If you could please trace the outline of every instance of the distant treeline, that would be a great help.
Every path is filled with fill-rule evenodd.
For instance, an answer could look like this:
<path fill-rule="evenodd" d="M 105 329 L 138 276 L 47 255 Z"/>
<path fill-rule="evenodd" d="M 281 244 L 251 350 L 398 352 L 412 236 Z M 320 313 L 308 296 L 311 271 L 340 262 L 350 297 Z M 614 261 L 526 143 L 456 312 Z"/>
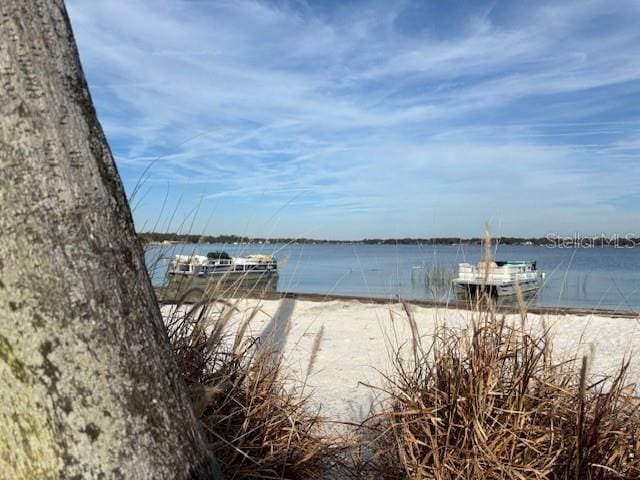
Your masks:
<path fill-rule="evenodd" d="M 180 243 L 199 243 L 203 244 L 214 243 L 232 244 L 253 243 L 275 243 L 282 244 L 286 243 L 307 244 L 356 244 L 379 245 L 477 245 L 483 242 L 483 238 L 462 238 L 450 237 L 416 238 L 373 239 L 351 240 L 324 240 L 304 238 L 266 238 L 231 235 L 202 235 L 150 232 L 145 232 L 137 234 L 142 244 L 153 243 L 173 242 Z M 591 248 L 604 246 L 631 247 L 640 246 L 640 238 L 635 238 L 628 236 L 599 236 L 595 237 L 561 236 L 550 235 L 545 237 L 532 238 L 516 237 L 497 237 L 492 239 L 493 242 L 504 245 L 538 245 L 562 248 L 578 247 Z"/>

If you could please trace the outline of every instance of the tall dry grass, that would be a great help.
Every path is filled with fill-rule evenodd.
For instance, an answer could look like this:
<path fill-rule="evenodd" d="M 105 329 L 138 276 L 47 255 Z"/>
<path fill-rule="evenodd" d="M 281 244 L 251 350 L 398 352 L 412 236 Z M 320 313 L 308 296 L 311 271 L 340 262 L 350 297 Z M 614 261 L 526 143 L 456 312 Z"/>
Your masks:
<path fill-rule="evenodd" d="M 514 322 L 499 314 L 485 301 L 474 313 L 472 325 L 461 330 L 442 324 L 432 337 L 421 338 L 410 310 L 406 310 L 412 334 L 408 355 L 396 350 L 391 372 L 386 375 L 386 385 L 377 388 L 385 398 L 359 427 L 361 442 L 355 454 L 350 478 L 388 479 L 640 479 L 640 406 L 635 387 L 626 383 L 628 360 L 614 376 L 598 378 L 588 375 L 588 358 L 553 359 L 551 340 L 544 328 L 537 332 L 527 328 L 526 310 L 521 306 L 520 321 Z"/>
<path fill-rule="evenodd" d="M 237 304 L 213 299 L 205 299 L 194 305 L 174 308 L 166 320 L 171 341 L 195 410 L 205 429 L 210 448 L 220 465 L 226 479 L 301 479 L 326 478 L 339 462 L 339 446 L 328 433 L 319 412 L 308 399 L 293 388 L 291 379 L 286 378 L 281 356 L 261 343 L 260 339 L 249 334 L 250 323 L 258 312 L 257 307 L 248 312 L 239 312 Z M 233 317 L 244 316 L 240 324 L 230 325 Z"/>
<path fill-rule="evenodd" d="M 291 387 L 292 379 L 285 378 L 282 357 L 260 344 L 260 339 L 249 334 L 249 327 L 259 308 L 240 313 L 236 303 L 209 300 L 173 311 L 167 320 L 170 337 L 197 413 L 202 421 L 212 450 L 228 479 L 311 479 L 330 478 L 375 479 L 640 479 L 640 404 L 635 387 L 626 382 L 628 362 L 624 362 L 614 376 L 596 378 L 588 373 L 588 358 L 555 359 L 547 329 L 531 330 L 522 305 L 518 322 L 497 313 L 487 300 L 478 305 L 469 328 L 440 325 L 432 336 L 422 337 L 409 305 L 404 305 L 410 333 L 406 346 L 394 349 L 392 367 L 383 386 L 373 387 L 385 396 L 367 419 L 339 440 L 328 428 L 308 397 Z M 312 370 L 323 337 L 319 332 L 314 343 L 306 375 Z M 231 325 L 231 319 L 242 316 L 240 324 Z"/>
<path fill-rule="evenodd" d="M 440 325 L 433 336 L 422 337 L 409 305 L 404 304 L 410 333 L 406 346 L 394 349 L 392 367 L 383 386 L 373 387 L 385 396 L 363 423 L 351 428 L 340 441 L 329 429 L 302 389 L 291 390 L 292 379 L 285 378 L 282 357 L 264 346 L 258 338 L 249 334 L 249 327 L 259 308 L 240 313 L 236 303 L 210 300 L 176 310 L 168 318 L 169 333 L 196 411 L 204 425 L 211 449 L 224 470 L 225 478 L 270 479 L 546 479 L 640 479 L 640 403 L 634 386 L 626 383 L 628 362 L 624 362 L 614 376 L 596 378 L 588 373 L 588 358 L 554 359 L 552 341 L 544 327 L 536 331 L 528 327 L 525 307 L 521 306 L 519 321 L 497 313 L 487 300 L 478 305 L 469 328 Z M 323 338 L 320 331 L 315 339 L 306 375 L 312 370 Z M 232 318 L 243 317 L 241 323 L 232 325 Z"/>

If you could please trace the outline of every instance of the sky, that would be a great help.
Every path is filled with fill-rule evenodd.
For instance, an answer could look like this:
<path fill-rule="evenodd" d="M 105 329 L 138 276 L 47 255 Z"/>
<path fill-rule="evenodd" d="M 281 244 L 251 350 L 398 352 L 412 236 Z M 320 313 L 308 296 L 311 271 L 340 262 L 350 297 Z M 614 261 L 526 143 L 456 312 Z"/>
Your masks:
<path fill-rule="evenodd" d="M 494 235 L 531 236 L 640 232 L 640 2 L 622 0 L 561 2 L 527 1 L 259 1 L 67 0 L 67 6 L 91 94 L 130 199 L 138 231 L 180 231 L 193 233 L 337 239 L 456 236 L 481 236 L 488 221 Z"/>

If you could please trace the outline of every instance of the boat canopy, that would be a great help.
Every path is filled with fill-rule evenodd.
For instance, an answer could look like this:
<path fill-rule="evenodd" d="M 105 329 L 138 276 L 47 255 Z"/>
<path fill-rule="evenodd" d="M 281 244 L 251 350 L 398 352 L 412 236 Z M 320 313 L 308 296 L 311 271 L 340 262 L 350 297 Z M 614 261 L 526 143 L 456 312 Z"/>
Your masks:
<path fill-rule="evenodd" d="M 211 252 L 207 253 L 207 258 L 210 259 L 231 259 L 231 258 L 227 252 L 221 251 L 214 251 L 216 252 Z"/>
<path fill-rule="evenodd" d="M 496 266 L 500 267 L 504 266 L 513 265 L 519 266 L 526 265 L 532 265 L 535 269 L 536 263 L 535 261 L 495 261 Z"/>

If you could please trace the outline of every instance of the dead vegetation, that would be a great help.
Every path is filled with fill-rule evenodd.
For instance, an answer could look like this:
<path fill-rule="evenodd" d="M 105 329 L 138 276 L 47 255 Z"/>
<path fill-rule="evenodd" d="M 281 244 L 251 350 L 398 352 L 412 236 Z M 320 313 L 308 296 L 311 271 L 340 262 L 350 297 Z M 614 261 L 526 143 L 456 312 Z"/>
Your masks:
<path fill-rule="evenodd" d="M 588 375 L 588 358 L 554 361 L 550 340 L 546 331 L 536 333 L 527 329 L 526 312 L 522 308 L 520 324 L 511 323 L 486 306 L 475 311 L 472 325 L 467 329 L 458 330 L 443 324 L 429 338 L 412 337 L 409 356 L 397 351 L 384 387 L 378 387 L 385 398 L 359 428 L 362 441 L 354 456 L 351 478 L 395 479 L 640 479 L 640 407 L 634 386 L 626 383 L 628 361 L 622 364 L 616 375 L 604 379 Z M 408 322 L 415 323 L 408 308 Z"/>
<path fill-rule="evenodd" d="M 239 313 L 235 303 L 207 300 L 193 306 L 175 309 L 167 320 L 171 340 L 198 416 L 206 430 L 211 449 L 229 479 L 303 479 L 330 478 L 375 479 L 640 479 L 640 405 L 635 387 L 626 381 L 628 362 L 623 363 L 616 375 L 607 378 L 590 375 L 587 358 L 555 359 L 547 330 L 534 331 L 528 326 L 526 310 L 522 304 L 519 322 L 510 321 L 485 302 L 473 312 L 470 327 L 459 329 L 443 324 L 431 335 L 422 338 L 408 305 L 405 309 L 410 335 L 404 346 L 395 345 L 392 364 L 383 386 L 372 386 L 384 397 L 362 424 L 345 430 L 341 441 L 326 425 L 319 411 L 293 379 L 287 378 L 281 354 L 265 346 L 264 340 L 249 334 L 249 326 L 258 309 L 241 313 L 242 321 L 230 329 L 230 319 Z M 307 373 L 311 371 L 323 338 L 320 332 L 315 339 Z"/>
<path fill-rule="evenodd" d="M 196 412 L 205 429 L 211 450 L 221 466 L 225 479 L 299 479 L 326 478 L 336 467 L 340 447 L 328 434 L 319 411 L 299 389 L 292 388 L 293 382 L 286 378 L 281 356 L 258 338 L 246 333 L 258 309 L 246 313 L 241 323 L 232 329 L 228 328 L 230 320 L 238 312 L 235 304 L 207 299 L 192 307 L 174 309 L 167 322 L 171 341 Z"/>

